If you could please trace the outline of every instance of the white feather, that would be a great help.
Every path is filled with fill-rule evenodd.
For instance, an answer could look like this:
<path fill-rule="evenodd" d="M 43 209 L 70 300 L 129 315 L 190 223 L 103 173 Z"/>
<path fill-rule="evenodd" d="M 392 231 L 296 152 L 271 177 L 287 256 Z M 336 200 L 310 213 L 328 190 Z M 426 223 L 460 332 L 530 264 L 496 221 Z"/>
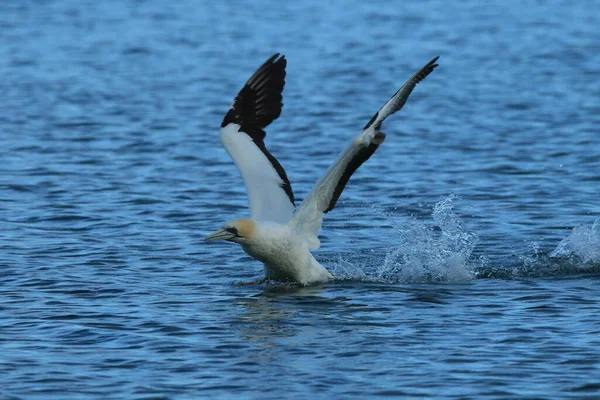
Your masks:
<path fill-rule="evenodd" d="M 270 221 L 285 224 L 289 222 L 294 212 L 294 207 L 289 198 L 282 187 L 283 182 L 270 161 L 247 134 L 239 131 L 240 125 L 231 123 L 220 129 L 220 136 L 221 142 L 233 160 L 241 174 L 247 191 L 250 207 L 250 218 L 260 221 Z"/>
<path fill-rule="evenodd" d="M 364 147 L 368 147 L 376 132 L 375 132 L 372 126 L 356 137 L 328 170 L 325 174 L 314 186 L 309 194 L 302 203 L 289 223 L 289 226 L 301 235 L 310 249 L 319 249 L 320 243 L 318 236 L 321 230 L 324 213 L 333 197 L 333 193 L 340 179 L 349 163 L 358 152 Z"/>

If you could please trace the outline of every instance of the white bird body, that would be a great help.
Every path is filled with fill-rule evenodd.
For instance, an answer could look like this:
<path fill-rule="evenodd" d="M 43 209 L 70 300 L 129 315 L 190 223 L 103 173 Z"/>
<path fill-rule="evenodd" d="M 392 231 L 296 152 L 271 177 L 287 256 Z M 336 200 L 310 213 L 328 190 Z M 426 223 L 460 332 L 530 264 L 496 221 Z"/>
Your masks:
<path fill-rule="evenodd" d="M 390 115 L 402 108 L 414 87 L 436 67 L 435 58 L 416 73 L 395 93 L 373 117 L 317 183 L 294 214 L 294 197 L 290 182 L 283 168 L 265 147 L 263 129 L 279 116 L 282 107 L 281 94 L 284 84 L 286 59 L 275 54 L 256 71 L 239 93 L 222 123 L 220 137 L 222 143 L 241 173 L 247 190 L 250 206 L 250 219 L 239 219 L 226 223 L 223 228 L 208 236 L 204 240 L 224 240 L 239 243 L 247 254 L 264 264 L 265 278 L 272 280 L 287 282 L 297 282 L 303 285 L 325 281 L 334 277 L 309 252 L 320 247 L 319 235 L 324 214 L 332 210 L 351 176 L 376 150 L 386 136 L 380 129 L 382 122 Z"/>
<path fill-rule="evenodd" d="M 261 223 L 254 221 L 256 225 L 256 230 L 253 237 L 252 244 L 242 244 L 243 250 L 249 255 L 264 264 L 265 277 L 270 280 L 289 282 L 297 282 L 303 285 L 327 280 L 333 277 L 314 257 L 299 235 L 287 225 L 283 225 L 266 221 Z"/>

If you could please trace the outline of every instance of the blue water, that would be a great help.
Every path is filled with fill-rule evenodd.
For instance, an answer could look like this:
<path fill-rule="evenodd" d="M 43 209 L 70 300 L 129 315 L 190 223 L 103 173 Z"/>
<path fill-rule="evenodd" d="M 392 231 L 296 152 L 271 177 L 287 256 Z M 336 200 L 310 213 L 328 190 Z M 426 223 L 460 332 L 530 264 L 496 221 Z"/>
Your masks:
<path fill-rule="evenodd" d="M 505 1 L 494 5 L 468 0 L 455 4 L 438 1 L 408 1 L 196 2 L 47 0 L 0 3 L 0 349 L 0 399 L 397 398 L 600 398 L 600 7 L 597 1 Z M 339 279 L 309 288 L 251 283 L 262 277 L 262 266 L 229 243 L 206 244 L 201 239 L 227 220 L 248 215 L 243 181 L 217 140 L 220 123 L 233 98 L 250 74 L 275 51 L 289 58 L 282 116 L 268 128 L 267 145 L 287 169 L 297 197 L 301 200 L 336 155 L 407 78 L 437 54 L 441 65 L 416 89 L 403 110 L 386 121 L 387 140 L 351 180 L 334 211 L 327 215 L 317 257 Z"/>

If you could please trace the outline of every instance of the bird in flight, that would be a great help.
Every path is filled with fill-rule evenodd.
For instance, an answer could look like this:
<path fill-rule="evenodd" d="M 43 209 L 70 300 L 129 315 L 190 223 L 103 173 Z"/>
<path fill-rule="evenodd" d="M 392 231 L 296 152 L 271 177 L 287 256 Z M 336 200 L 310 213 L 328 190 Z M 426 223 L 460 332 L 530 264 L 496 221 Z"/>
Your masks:
<path fill-rule="evenodd" d="M 240 244 L 246 253 L 264 264 L 265 279 L 283 282 L 296 282 L 302 285 L 326 281 L 334 277 L 314 257 L 310 251 L 320 247 L 319 235 L 324 214 L 332 210 L 353 173 L 371 157 L 387 136 L 379 130 L 385 119 L 402 108 L 416 85 L 420 82 L 438 66 L 436 57 L 415 73 L 376 113 L 311 190 L 300 206 L 296 209 L 291 184 L 284 169 L 278 161 L 267 149 L 264 141 L 266 134 L 264 129 L 281 114 L 282 105 L 282 93 L 285 82 L 287 59 L 277 53 L 268 59 L 251 77 L 236 97 L 221 125 L 220 140 L 241 173 L 248 195 L 250 210 L 250 218 L 237 219 L 226 223 L 220 229 L 206 237 L 205 241 L 224 240 Z"/>

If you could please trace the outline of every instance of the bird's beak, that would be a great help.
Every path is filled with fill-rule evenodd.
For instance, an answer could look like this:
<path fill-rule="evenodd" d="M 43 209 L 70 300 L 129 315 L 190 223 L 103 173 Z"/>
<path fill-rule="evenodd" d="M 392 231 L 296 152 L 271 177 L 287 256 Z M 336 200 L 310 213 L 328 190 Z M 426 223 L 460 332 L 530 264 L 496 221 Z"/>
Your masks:
<path fill-rule="evenodd" d="M 230 240 L 236 236 L 224 229 L 221 229 L 205 237 L 204 241 L 227 240 Z"/>

